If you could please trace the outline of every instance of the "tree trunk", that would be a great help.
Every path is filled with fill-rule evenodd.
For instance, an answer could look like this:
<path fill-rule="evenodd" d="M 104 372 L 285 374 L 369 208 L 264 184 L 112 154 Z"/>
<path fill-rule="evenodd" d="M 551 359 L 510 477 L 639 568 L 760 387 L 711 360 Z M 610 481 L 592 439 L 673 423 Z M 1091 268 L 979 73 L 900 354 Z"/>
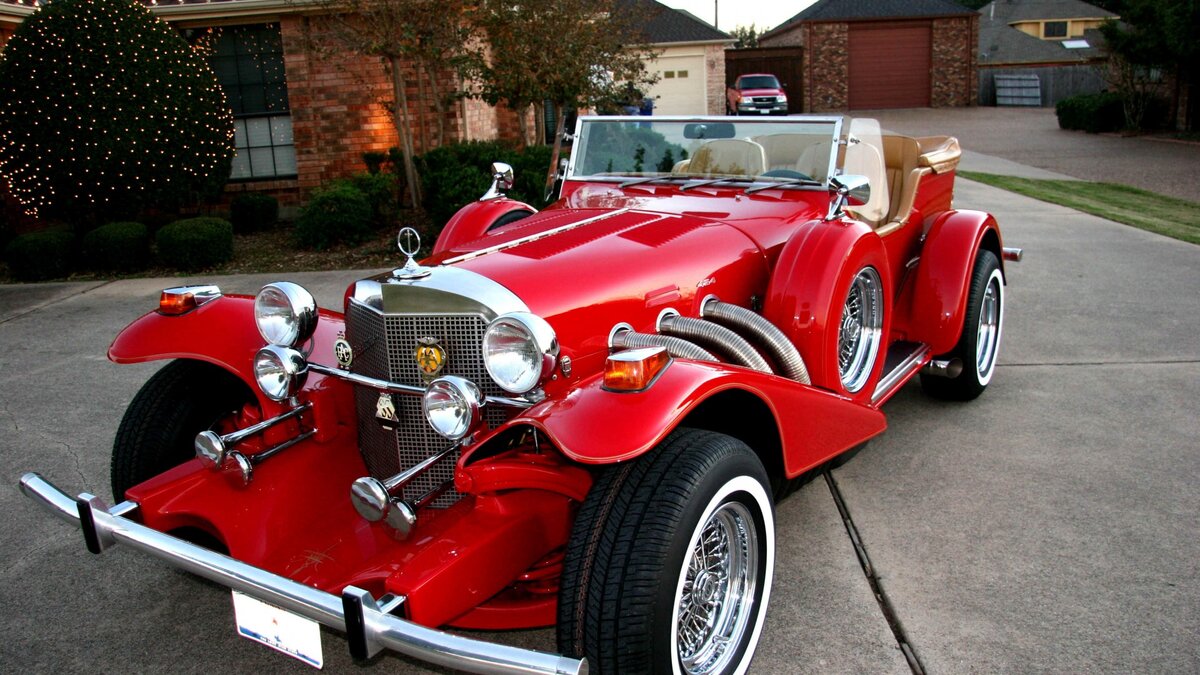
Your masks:
<path fill-rule="evenodd" d="M 565 125 L 564 105 L 560 103 L 554 103 L 554 109 L 556 118 L 555 131 L 552 147 L 551 161 L 546 180 L 546 199 L 549 201 L 553 189 L 560 156 Z"/>
<path fill-rule="evenodd" d="M 524 148 L 528 147 L 528 128 L 527 117 L 528 105 L 514 109 L 517 121 L 519 136 L 520 147 Z"/>
<path fill-rule="evenodd" d="M 426 64 L 425 69 L 426 75 L 429 80 L 431 92 L 433 97 L 437 116 L 435 129 L 436 133 L 435 139 L 436 147 L 439 147 L 445 144 L 446 131 L 445 126 L 445 119 L 448 112 L 448 102 L 443 96 L 436 75 L 435 69 L 430 67 Z"/>
<path fill-rule="evenodd" d="M 401 70 L 402 66 L 400 57 L 392 56 L 390 62 L 392 73 L 394 96 L 394 123 L 399 137 L 404 166 L 405 176 L 413 206 L 418 211 L 422 210 L 421 190 L 413 156 L 413 148 L 410 124 L 408 114 L 408 102 L 404 78 Z"/>
<path fill-rule="evenodd" d="M 426 152 L 431 148 L 429 140 L 429 130 L 426 121 L 428 110 L 428 98 L 426 94 L 425 78 L 423 76 L 426 70 L 423 58 L 418 58 L 416 64 L 415 73 L 418 85 L 418 93 L 419 99 L 417 107 L 417 122 L 419 129 L 422 152 Z"/>
<path fill-rule="evenodd" d="M 543 145 L 546 143 L 545 116 L 545 101 L 534 102 L 534 112 L 535 116 L 534 133 L 535 138 L 534 145 Z"/>

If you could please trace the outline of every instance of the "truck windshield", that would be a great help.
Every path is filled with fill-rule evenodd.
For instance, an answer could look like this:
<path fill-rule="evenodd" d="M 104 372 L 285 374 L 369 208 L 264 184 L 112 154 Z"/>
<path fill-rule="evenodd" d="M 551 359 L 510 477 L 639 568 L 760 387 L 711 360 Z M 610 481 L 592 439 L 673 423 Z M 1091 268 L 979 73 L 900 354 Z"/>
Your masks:
<path fill-rule="evenodd" d="M 757 76 L 749 76 L 743 77 L 738 80 L 737 89 L 741 90 L 752 89 L 779 89 L 780 85 L 778 81 L 774 76 L 768 75 L 761 75 Z"/>

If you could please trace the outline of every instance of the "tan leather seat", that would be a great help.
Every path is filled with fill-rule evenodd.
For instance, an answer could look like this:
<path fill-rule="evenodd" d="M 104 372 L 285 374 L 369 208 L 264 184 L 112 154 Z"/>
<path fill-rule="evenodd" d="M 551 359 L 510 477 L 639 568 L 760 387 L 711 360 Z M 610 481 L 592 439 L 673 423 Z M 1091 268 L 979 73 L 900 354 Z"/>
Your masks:
<path fill-rule="evenodd" d="M 748 176 L 758 175 L 766 171 L 766 158 L 763 146 L 753 141 L 741 139 L 718 139 L 709 141 L 696 150 L 688 166 L 688 173 L 695 174 Z"/>
<path fill-rule="evenodd" d="M 915 139 L 905 136 L 889 135 L 883 137 L 886 172 L 889 186 L 890 206 L 886 222 L 898 221 L 904 222 L 912 208 L 917 185 L 921 175 L 918 170 L 918 160 L 921 153 L 919 144 Z"/>

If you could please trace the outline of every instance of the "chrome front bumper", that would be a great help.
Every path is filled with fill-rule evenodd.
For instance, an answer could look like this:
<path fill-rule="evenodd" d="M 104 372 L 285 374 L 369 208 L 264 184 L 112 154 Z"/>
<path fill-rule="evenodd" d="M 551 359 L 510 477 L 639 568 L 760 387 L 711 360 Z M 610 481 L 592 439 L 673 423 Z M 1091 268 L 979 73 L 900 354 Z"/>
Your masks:
<path fill-rule="evenodd" d="M 89 551 L 97 554 L 114 545 L 125 544 L 159 558 L 189 572 L 346 633 L 351 653 L 358 660 L 368 659 L 386 648 L 448 668 L 479 673 L 563 674 L 582 675 L 588 672 L 587 662 L 559 655 L 480 641 L 424 627 L 381 610 L 376 599 L 369 592 L 349 585 L 339 597 L 291 580 L 158 531 L 125 517 L 137 509 L 137 504 L 128 501 L 109 509 L 98 497 L 85 493 L 73 499 L 32 471 L 20 479 L 20 491 L 65 521 L 80 526 Z"/>

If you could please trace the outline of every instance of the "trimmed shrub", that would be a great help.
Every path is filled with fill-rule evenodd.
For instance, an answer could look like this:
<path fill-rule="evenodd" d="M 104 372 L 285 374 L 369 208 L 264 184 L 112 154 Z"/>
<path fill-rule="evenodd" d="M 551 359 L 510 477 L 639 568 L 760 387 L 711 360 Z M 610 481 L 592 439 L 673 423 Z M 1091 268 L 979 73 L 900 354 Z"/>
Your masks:
<path fill-rule="evenodd" d="M 490 165 L 497 161 L 510 164 L 514 169 L 515 185 L 508 193 L 512 198 L 539 208 L 545 205 L 544 184 L 552 150 L 549 146 L 531 146 L 521 151 L 496 141 L 477 141 L 443 146 L 417 157 L 417 167 L 422 179 L 424 206 L 439 229 L 462 206 L 480 197 L 491 184 Z"/>
<path fill-rule="evenodd" d="M 83 237 L 82 252 L 86 264 L 96 269 L 127 272 L 143 269 L 147 266 L 150 256 L 150 239 L 148 229 L 144 224 L 136 222 L 117 222 L 104 225 L 89 232 Z"/>
<path fill-rule="evenodd" d="M 394 221 L 397 211 L 397 205 L 398 183 L 395 175 L 388 173 L 358 173 L 347 180 L 348 184 L 361 191 L 367 198 L 371 207 L 373 225 L 381 227 L 388 225 Z"/>
<path fill-rule="evenodd" d="M 296 222 L 294 237 L 295 243 L 300 247 L 320 250 L 339 243 L 357 244 L 369 237 L 372 229 L 372 209 L 370 200 L 362 191 L 347 182 L 336 181 L 325 188 L 315 191 Z"/>
<path fill-rule="evenodd" d="M 1121 95 L 1110 92 L 1104 92 L 1097 94 L 1082 94 L 1066 98 L 1056 103 L 1056 112 L 1060 128 L 1072 130 L 1081 130 L 1091 133 L 1109 132 L 1121 130 L 1125 127 L 1125 118 Z"/>
<path fill-rule="evenodd" d="M 165 264 L 171 267 L 187 271 L 193 271 L 215 266 L 232 259 L 233 250 L 232 224 L 224 219 L 209 217 L 198 217 L 175 221 L 159 230 L 156 237 L 159 258 Z"/>
<path fill-rule="evenodd" d="M 278 220 L 279 212 L 279 204 L 277 198 L 265 194 L 250 192 L 244 192 L 237 195 L 232 199 L 230 207 L 230 221 L 235 232 L 244 233 L 263 229 L 272 225 Z"/>
<path fill-rule="evenodd" d="M 74 259 L 75 237 L 73 233 L 63 230 L 46 230 L 16 236 L 5 248 L 5 259 L 13 278 L 24 281 L 37 281 L 67 276 L 71 272 Z"/>

